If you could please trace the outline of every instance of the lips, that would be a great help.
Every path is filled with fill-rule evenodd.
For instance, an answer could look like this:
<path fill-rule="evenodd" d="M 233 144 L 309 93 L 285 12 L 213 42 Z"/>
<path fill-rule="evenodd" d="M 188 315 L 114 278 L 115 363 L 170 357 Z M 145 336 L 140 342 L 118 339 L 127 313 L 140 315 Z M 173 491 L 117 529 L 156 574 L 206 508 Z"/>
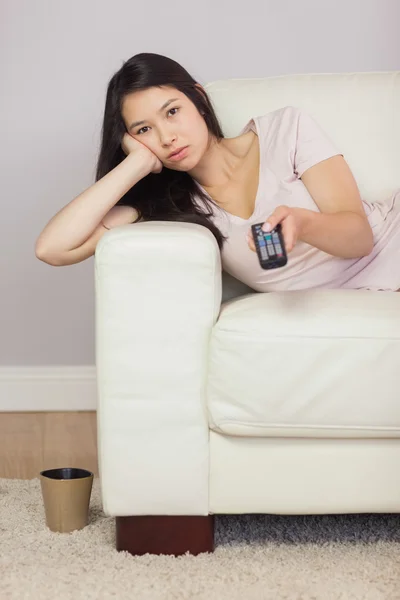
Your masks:
<path fill-rule="evenodd" d="M 174 152 L 167 157 L 170 158 L 174 156 L 180 152 L 185 148 L 188 146 L 184 146 L 186 147 L 182 147 L 178 149 L 176 149 L 178 150 Z"/>

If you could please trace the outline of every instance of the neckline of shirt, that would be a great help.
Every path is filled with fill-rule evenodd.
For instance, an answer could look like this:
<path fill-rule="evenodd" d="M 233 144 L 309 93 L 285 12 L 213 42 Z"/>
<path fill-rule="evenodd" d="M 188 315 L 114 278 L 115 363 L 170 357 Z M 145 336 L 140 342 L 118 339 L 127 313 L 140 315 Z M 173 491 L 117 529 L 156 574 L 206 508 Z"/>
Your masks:
<path fill-rule="evenodd" d="M 237 215 L 235 215 L 227 211 L 218 205 L 218 207 L 230 219 L 245 223 L 249 222 L 255 216 L 257 209 L 262 186 L 262 165 L 263 149 L 262 136 L 260 130 L 259 124 L 258 117 L 252 117 L 241 130 L 239 135 L 246 133 L 251 129 L 255 132 L 258 138 L 259 146 L 259 173 L 258 186 L 255 199 L 253 212 L 247 220 Z M 214 202 L 210 195 L 208 193 L 197 181 L 196 183 L 200 189 Z M 252 124 L 255 124 L 253 129 Z"/>

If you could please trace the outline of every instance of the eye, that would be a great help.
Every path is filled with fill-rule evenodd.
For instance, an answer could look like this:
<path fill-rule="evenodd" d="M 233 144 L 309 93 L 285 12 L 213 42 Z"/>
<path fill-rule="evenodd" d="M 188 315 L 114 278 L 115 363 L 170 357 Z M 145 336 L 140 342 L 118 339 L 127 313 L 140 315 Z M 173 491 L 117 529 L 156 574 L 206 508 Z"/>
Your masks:
<path fill-rule="evenodd" d="M 180 110 L 179 107 L 175 107 L 170 109 L 167 111 L 167 114 L 174 110 L 174 111 L 178 111 Z M 149 128 L 146 126 L 137 131 L 136 135 L 140 135 L 142 130 Z M 174 114 L 170 116 L 173 116 L 177 113 L 174 113 Z"/>

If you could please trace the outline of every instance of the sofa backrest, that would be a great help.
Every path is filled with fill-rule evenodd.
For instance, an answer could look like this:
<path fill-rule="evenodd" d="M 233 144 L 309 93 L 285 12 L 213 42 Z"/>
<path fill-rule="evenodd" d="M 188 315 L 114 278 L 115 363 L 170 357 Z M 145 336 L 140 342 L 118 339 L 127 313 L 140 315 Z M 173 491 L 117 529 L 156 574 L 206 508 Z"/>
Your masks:
<path fill-rule="evenodd" d="M 252 116 L 259 115 L 290 105 L 304 109 L 320 124 L 343 153 L 357 181 L 361 195 L 367 201 L 381 200 L 400 187 L 400 71 L 367 73 L 291 75 L 257 79 L 236 79 L 216 81 L 204 86 L 210 96 L 226 137 L 235 137 Z"/>
<path fill-rule="evenodd" d="M 389 197 L 394 190 L 400 188 L 400 70 L 391 72 L 333 73 L 286 75 L 274 77 L 220 80 L 209 83 L 204 86 L 210 97 L 226 137 L 235 137 L 251 117 L 258 116 L 289 105 L 304 109 L 319 123 L 342 152 L 356 179 L 362 198 L 371 202 Z M 224 276 L 223 287 L 223 300 L 245 293 L 251 290 L 233 279 Z"/>

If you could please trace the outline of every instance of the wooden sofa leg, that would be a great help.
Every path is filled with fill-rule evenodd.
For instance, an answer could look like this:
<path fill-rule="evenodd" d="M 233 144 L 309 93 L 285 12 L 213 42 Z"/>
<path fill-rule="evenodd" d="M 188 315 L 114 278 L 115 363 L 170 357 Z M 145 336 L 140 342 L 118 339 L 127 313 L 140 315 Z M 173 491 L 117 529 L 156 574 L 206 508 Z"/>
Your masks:
<path fill-rule="evenodd" d="M 121 551 L 127 551 L 134 555 L 143 555 L 147 553 L 151 554 L 182 555 L 188 552 L 195 555 L 205 552 L 214 552 L 214 515 L 202 516 L 148 516 L 144 516 L 124 516 L 116 517 L 116 550 Z"/>

